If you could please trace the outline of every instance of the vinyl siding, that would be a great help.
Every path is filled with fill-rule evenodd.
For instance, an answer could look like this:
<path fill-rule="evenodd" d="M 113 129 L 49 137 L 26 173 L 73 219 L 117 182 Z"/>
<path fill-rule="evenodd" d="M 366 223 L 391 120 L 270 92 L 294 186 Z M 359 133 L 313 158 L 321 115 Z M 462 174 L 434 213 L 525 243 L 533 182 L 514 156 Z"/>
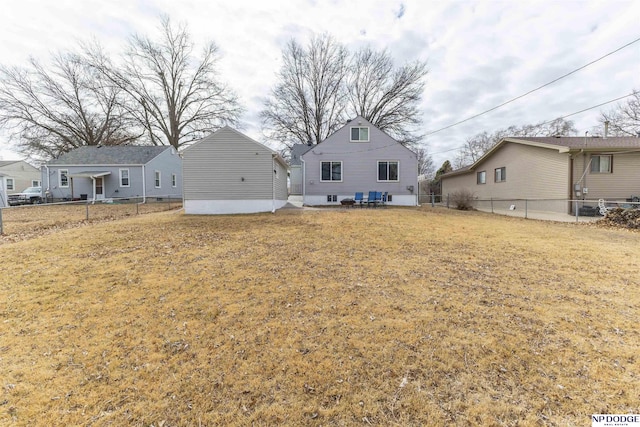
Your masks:
<path fill-rule="evenodd" d="M 182 160 L 176 150 L 168 149 L 148 162 L 145 166 L 146 193 L 148 197 L 167 197 L 178 198 L 182 197 Z M 155 170 L 161 171 L 161 184 L 160 188 L 155 188 Z M 177 186 L 172 188 L 172 174 L 176 174 L 177 178 Z"/>
<path fill-rule="evenodd" d="M 272 200 L 275 189 L 276 199 L 287 200 L 287 169 L 273 158 L 273 151 L 230 128 L 223 128 L 185 150 L 183 154 L 183 166 L 184 196 L 185 200 Z M 278 174 L 274 174 L 274 163 Z"/>
<path fill-rule="evenodd" d="M 457 191 L 461 188 L 469 190 L 479 199 L 499 198 L 508 199 L 566 199 L 569 194 L 569 155 L 554 150 L 511 143 L 507 143 L 482 163 L 475 166 L 474 170 L 466 174 L 443 179 L 443 195 Z M 505 167 L 506 171 L 506 180 L 502 182 L 495 182 L 495 169 Z M 477 184 L 477 174 L 481 171 L 486 171 L 486 184 Z"/>
<path fill-rule="evenodd" d="M 305 196 L 310 196 L 315 200 L 320 200 L 316 196 L 325 196 L 331 194 L 354 197 L 355 192 L 363 192 L 374 191 L 387 192 L 394 196 L 416 196 L 418 191 L 417 178 L 417 158 L 415 154 L 362 118 L 357 118 L 346 125 L 302 156 L 304 163 L 304 190 Z M 399 180 L 395 182 L 378 182 L 378 161 L 397 161 L 399 165 Z M 338 161 L 342 162 L 342 182 L 321 182 L 321 162 Z M 350 132 L 352 126 L 369 126 L 369 142 L 350 142 Z M 407 186 L 413 186 L 413 191 L 408 190 Z"/>
<path fill-rule="evenodd" d="M 0 172 L 5 175 L 5 178 L 13 178 L 14 182 L 14 189 L 6 192 L 7 195 L 19 193 L 28 187 L 32 187 L 32 181 L 36 180 L 41 181 L 41 174 L 39 170 L 31 165 L 23 161 L 16 161 L 16 162 L 8 164 L 0 168 Z"/>
<path fill-rule="evenodd" d="M 592 173 L 588 169 L 585 174 L 585 163 L 588 167 L 592 153 L 582 154 L 579 153 L 574 155 L 573 173 L 575 182 L 579 181 L 581 176 L 584 175 L 584 179 L 580 186 L 588 188 L 588 194 L 584 197 L 588 199 L 625 200 L 632 197 L 640 195 L 640 153 L 635 152 L 629 153 L 613 154 L 613 173 Z"/>

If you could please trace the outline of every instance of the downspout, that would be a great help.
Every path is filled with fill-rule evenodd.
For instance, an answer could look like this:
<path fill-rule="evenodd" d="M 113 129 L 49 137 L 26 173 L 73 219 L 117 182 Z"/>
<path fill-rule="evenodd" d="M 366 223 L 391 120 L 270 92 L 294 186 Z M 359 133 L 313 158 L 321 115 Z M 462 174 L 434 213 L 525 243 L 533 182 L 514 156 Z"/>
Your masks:
<path fill-rule="evenodd" d="M 146 181 L 145 166 L 143 163 L 142 168 L 142 193 L 143 191 L 142 203 L 146 203 Z"/>
<path fill-rule="evenodd" d="M 276 198 L 275 189 L 275 177 L 276 173 L 275 164 L 275 156 L 276 155 L 272 154 L 272 167 L 273 173 L 271 174 L 272 178 L 272 213 L 275 213 L 276 207 L 275 196 Z"/>
<path fill-rule="evenodd" d="M 93 197 L 92 204 L 95 204 L 96 200 L 96 178 L 93 176 L 91 177 L 92 181 L 93 193 Z"/>
<path fill-rule="evenodd" d="M 48 198 L 48 194 L 52 194 L 50 191 L 50 182 L 49 169 L 47 165 L 44 165 L 46 176 L 46 187 L 45 192 L 43 192 L 44 197 L 45 195 L 45 202 L 47 203 L 49 202 Z M 53 203 L 53 197 L 52 195 L 51 200 Z"/>
<path fill-rule="evenodd" d="M 306 168 L 305 161 L 301 158 L 300 157 L 302 168 L 302 189 L 303 203 L 303 207 L 306 193 Z"/>

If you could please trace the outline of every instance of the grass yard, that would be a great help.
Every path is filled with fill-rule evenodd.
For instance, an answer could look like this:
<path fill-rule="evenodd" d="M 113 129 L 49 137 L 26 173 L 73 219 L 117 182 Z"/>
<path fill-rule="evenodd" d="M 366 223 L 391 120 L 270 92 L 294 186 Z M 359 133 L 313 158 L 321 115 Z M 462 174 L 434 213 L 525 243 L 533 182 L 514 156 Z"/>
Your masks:
<path fill-rule="evenodd" d="M 390 209 L 283 211 L 274 214 L 205 217 L 176 214 L 151 214 L 50 232 L 47 236 L 0 244 L 0 425 L 172 426 L 267 425 L 367 426 L 520 425 L 585 426 L 596 413 L 640 413 L 640 292 L 640 233 L 584 225 L 551 223 L 440 209 Z"/>

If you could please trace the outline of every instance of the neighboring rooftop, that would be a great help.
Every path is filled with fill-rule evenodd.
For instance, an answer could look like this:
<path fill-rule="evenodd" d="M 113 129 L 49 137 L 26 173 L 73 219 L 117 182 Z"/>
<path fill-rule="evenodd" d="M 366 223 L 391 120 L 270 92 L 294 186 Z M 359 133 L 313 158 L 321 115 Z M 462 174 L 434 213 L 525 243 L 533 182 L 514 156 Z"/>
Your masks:
<path fill-rule="evenodd" d="M 562 146 L 571 149 L 594 148 L 598 149 L 603 148 L 607 149 L 624 148 L 640 148 L 640 138 L 636 137 L 609 137 L 605 138 L 599 137 L 585 137 L 578 136 L 574 137 L 509 137 L 504 139 L 511 140 L 516 140 L 553 145 Z"/>
<path fill-rule="evenodd" d="M 51 160 L 47 165 L 85 165 L 89 164 L 98 165 L 131 164 L 145 164 L 170 147 L 168 146 L 84 146 L 64 154 L 57 159 Z"/>
<path fill-rule="evenodd" d="M 301 156 L 308 151 L 313 148 L 313 145 L 303 144 L 296 144 L 291 148 L 290 153 L 291 151 L 290 165 L 293 166 L 301 165 Z"/>

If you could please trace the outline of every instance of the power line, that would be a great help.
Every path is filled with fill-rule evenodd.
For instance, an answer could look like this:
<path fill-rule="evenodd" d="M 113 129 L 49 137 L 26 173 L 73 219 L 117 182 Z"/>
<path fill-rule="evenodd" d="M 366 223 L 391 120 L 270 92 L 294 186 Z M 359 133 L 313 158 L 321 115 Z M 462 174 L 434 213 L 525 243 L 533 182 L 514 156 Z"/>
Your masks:
<path fill-rule="evenodd" d="M 602 56 L 574 70 L 538 87 L 487 110 L 467 118 L 431 132 L 426 133 L 425 136 L 429 136 L 471 120 L 493 111 L 528 95 L 554 83 L 579 71 L 623 49 L 631 45 L 640 41 L 640 37 L 621 47 Z"/>
<path fill-rule="evenodd" d="M 600 107 L 623 99 L 636 94 L 635 90 L 634 92 L 599 104 L 583 109 L 579 111 L 562 116 L 554 119 L 539 123 L 541 125 L 547 124 L 559 119 L 563 119 Z M 436 152 L 428 153 L 432 155 L 435 154 L 440 154 L 459 150 L 463 148 L 463 146 L 450 149 Z"/>

